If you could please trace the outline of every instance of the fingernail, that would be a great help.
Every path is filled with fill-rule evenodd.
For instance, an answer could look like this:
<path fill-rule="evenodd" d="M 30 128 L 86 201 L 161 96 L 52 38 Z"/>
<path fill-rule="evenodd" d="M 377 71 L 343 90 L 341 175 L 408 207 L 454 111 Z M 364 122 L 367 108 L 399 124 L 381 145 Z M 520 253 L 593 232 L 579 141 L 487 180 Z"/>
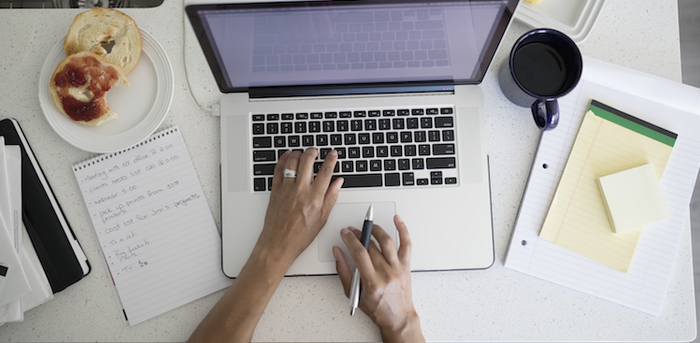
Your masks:
<path fill-rule="evenodd" d="M 341 235 L 346 235 L 350 233 L 350 232 L 348 228 L 342 228 L 341 231 Z"/>
<path fill-rule="evenodd" d="M 337 156 L 337 151 L 334 149 L 332 150 L 328 153 L 328 155 Z"/>
<path fill-rule="evenodd" d="M 403 223 L 403 220 L 400 215 L 396 214 L 395 216 L 397 221 L 401 223 Z"/>
<path fill-rule="evenodd" d="M 338 249 L 335 248 L 337 247 L 333 247 L 332 249 L 335 260 L 337 261 L 339 260 L 339 256 Z"/>

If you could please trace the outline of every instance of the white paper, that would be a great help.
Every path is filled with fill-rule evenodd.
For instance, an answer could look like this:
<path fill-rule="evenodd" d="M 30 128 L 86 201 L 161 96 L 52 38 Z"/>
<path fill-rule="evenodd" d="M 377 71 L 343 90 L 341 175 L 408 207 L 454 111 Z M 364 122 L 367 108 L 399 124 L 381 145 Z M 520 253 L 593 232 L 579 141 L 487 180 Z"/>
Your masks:
<path fill-rule="evenodd" d="M 215 223 L 179 129 L 175 127 L 161 132 L 130 149 L 100 156 L 92 160 L 74 166 L 74 172 L 119 296 L 130 325 L 134 325 L 229 286 L 231 282 L 221 271 L 221 242 Z"/>
<path fill-rule="evenodd" d="M 543 134 L 514 229 L 505 263 L 507 267 L 655 315 L 660 314 L 680 238 L 687 229 L 685 222 L 700 162 L 700 98 L 700 89 L 584 57 L 584 73 L 578 87 L 560 101 L 561 119 L 559 127 Z M 625 273 L 610 268 L 543 239 L 538 236 L 541 227 L 572 147 L 579 126 L 591 98 L 678 134 L 677 140 L 660 183 L 670 215 L 668 219 L 649 225 L 644 229 L 629 271 Z"/>
<path fill-rule="evenodd" d="M 15 231 L 12 225 L 12 214 L 10 202 L 10 190 L 8 178 L 4 137 L 0 137 L 0 206 L 2 214 L 2 220 L 0 220 L 0 260 L 9 266 L 8 273 L 3 284 L 3 288 L 0 291 L 0 307 L 14 302 L 18 303 L 6 311 L 12 318 L 16 318 L 16 311 L 10 311 L 19 307 L 19 298 L 30 291 L 30 285 L 23 268 L 20 262 L 18 252 L 20 239 L 15 239 Z"/>

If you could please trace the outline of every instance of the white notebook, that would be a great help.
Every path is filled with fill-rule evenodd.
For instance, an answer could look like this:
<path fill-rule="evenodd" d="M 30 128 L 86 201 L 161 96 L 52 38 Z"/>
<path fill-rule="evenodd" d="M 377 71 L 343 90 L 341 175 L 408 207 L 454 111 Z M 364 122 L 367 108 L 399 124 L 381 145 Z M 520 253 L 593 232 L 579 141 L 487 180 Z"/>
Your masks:
<path fill-rule="evenodd" d="M 126 317 L 130 325 L 134 325 L 229 286 L 231 282 L 221 271 L 220 236 L 179 129 L 177 126 L 162 131 L 131 148 L 101 156 L 75 165 L 73 169 L 117 291 Z"/>

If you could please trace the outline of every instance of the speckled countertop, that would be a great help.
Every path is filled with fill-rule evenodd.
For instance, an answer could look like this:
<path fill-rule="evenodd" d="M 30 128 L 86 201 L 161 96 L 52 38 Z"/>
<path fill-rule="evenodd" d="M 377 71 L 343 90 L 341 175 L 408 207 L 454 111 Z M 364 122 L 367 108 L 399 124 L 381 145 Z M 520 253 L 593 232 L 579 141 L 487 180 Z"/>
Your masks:
<path fill-rule="evenodd" d="M 526 110 L 510 104 L 500 93 L 493 66 L 481 86 L 485 96 L 487 141 L 492 174 L 493 216 L 497 262 L 490 269 L 482 271 L 419 273 L 413 275 L 414 299 L 426 338 L 439 341 L 691 341 L 696 333 L 692 262 L 689 227 L 680 244 L 661 316 L 655 317 L 502 267 L 503 261 L 538 140 L 539 134 Z M 94 269 L 85 279 L 56 295 L 53 300 L 25 314 L 24 322 L 0 326 L 0 341 L 184 341 L 221 295 L 220 291 L 131 328 L 123 319 L 114 288 L 70 166 L 95 155 L 75 148 L 59 137 L 44 118 L 37 99 L 39 72 L 51 48 L 64 37 L 73 18 L 80 10 L 28 10 L 0 10 L 0 118 L 13 117 L 19 120 L 65 212 Z M 124 10 L 145 30 L 151 33 L 165 49 L 173 65 L 175 78 L 175 97 L 163 127 L 179 125 L 215 218 L 219 224 L 219 118 L 210 117 L 197 103 L 206 106 L 216 102 L 220 95 L 189 25 L 184 20 L 183 2 L 167 0 L 159 8 Z M 680 82 L 680 58 L 677 1 L 607 0 L 590 37 L 579 46 L 585 55 Z M 379 333 L 365 315 L 348 317 L 346 301 L 336 276 L 285 278 L 265 311 L 254 337 L 255 341 L 378 341 Z M 492 66 L 500 65 L 516 38 L 529 28 L 514 21 Z"/>

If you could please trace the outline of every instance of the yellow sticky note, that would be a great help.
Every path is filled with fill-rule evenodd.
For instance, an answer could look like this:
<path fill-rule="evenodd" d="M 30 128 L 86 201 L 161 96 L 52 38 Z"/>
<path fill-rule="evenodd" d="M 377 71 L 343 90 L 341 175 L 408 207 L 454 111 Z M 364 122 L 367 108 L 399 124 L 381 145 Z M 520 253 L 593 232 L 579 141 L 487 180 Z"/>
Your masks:
<path fill-rule="evenodd" d="M 668 218 L 669 214 L 667 210 L 655 171 L 651 163 L 599 178 L 598 183 L 612 229 L 616 233 L 622 233 Z"/>
<path fill-rule="evenodd" d="M 603 200 L 597 182 L 598 178 L 646 164 L 653 164 L 656 177 L 660 180 L 671 152 L 677 136 L 673 133 L 638 119 L 608 106 L 593 101 L 583 120 L 540 232 L 540 237 L 601 263 L 623 272 L 627 272 L 631 264 L 642 230 L 638 228 L 622 233 L 614 233 L 611 227 Z"/>

